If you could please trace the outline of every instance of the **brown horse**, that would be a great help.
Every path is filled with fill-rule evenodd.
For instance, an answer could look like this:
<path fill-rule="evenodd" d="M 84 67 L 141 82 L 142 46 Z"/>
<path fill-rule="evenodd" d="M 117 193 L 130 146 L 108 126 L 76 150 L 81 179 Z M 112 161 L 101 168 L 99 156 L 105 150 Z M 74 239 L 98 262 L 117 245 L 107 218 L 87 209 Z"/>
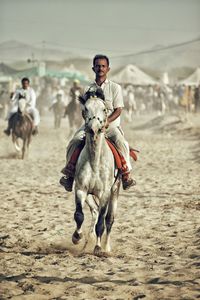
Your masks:
<path fill-rule="evenodd" d="M 58 94 L 57 98 L 57 102 L 53 103 L 49 109 L 49 110 L 53 110 L 54 116 L 54 128 L 56 129 L 60 128 L 61 124 L 61 122 L 63 115 L 64 114 L 66 105 L 65 104 L 59 96 Z"/>
<path fill-rule="evenodd" d="M 19 101 L 19 103 L 18 112 L 14 114 L 11 118 L 12 139 L 12 140 L 17 151 L 22 151 L 22 155 L 21 158 L 24 159 L 26 148 L 28 148 L 31 141 L 32 132 L 33 128 L 33 123 L 30 115 L 28 115 L 25 111 L 26 101 L 22 97 Z M 22 139 L 23 143 L 22 148 L 22 150 L 19 143 L 19 139 Z"/>
<path fill-rule="evenodd" d="M 82 122 L 81 113 L 81 109 L 79 99 L 80 94 L 81 94 L 79 90 L 75 91 L 77 92 L 74 92 L 71 98 L 72 98 L 71 100 L 65 109 L 64 117 L 68 116 L 70 130 L 70 134 L 74 132 L 75 130 L 81 126 Z"/>

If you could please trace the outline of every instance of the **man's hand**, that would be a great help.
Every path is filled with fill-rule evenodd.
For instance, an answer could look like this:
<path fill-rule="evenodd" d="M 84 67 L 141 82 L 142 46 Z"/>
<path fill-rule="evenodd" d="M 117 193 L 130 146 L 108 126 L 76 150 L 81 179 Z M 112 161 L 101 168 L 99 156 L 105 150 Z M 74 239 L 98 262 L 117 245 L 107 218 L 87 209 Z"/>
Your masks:
<path fill-rule="evenodd" d="M 110 122 L 109 123 L 108 118 L 105 125 L 106 130 L 109 126 Z"/>

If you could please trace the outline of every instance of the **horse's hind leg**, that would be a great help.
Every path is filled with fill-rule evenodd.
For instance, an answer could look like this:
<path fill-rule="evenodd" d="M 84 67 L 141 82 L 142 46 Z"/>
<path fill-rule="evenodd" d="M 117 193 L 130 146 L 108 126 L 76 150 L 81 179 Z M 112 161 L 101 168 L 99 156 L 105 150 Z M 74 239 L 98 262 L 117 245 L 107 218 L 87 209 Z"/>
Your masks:
<path fill-rule="evenodd" d="M 90 210 L 92 217 L 90 228 L 89 234 L 94 234 L 95 236 L 95 226 L 97 222 L 98 216 L 98 205 L 95 200 L 94 197 L 95 196 L 89 195 L 88 196 L 86 201 L 90 209 Z"/>
<path fill-rule="evenodd" d="M 119 193 L 120 185 L 120 180 L 118 179 L 115 183 L 112 188 L 112 192 L 110 201 L 108 207 L 108 209 L 105 220 L 106 222 L 106 237 L 105 250 L 106 252 L 110 252 L 111 251 L 110 240 L 110 235 L 112 227 L 116 213 L 117 207 L 117 201 Z"/>
<path fill-rule="evenodd" d="M 113 223 L 114 223 L 114 220 L 117 207 L 117 198 L 116 198 L 112 200 L 109 205 L 107 214 L 105 219 L 106 223 L 106 237 L 105 250 L 106 252 L 110 252 L 111 251 L 110 240 L 110 235 Z"/>
<path fill-rule="evenodd" d="M 74 218 L 77 225 L 77 227 L 75 231 L 72 236 L 72 241 L 74 244 L 78 244 L 82 238 L 83 237 L 82 230 L 82 224 L 84 220 L 83 208 L 85 200 L 86 200 L 87 194 L 84 192 L 79 190 L 77 191 L 76 192 L 75 198 L 76 206 L 76 210 L 74 214 Z"/>
<path fill-rule="evenodd" d="M 27 156 L 29 153 L 29 147 L 31 140 L 31 136 L 32 135 L 28 136 L 26 146 L 27 144 Z"/>
<path fill-rule="evenodd" d="M 94 199 L 94 196 L 90 195 L 88 195 L 86 201 L 86 202 L 89 207 L 91 214 L 92 218 L 90 227 L 88 232 L 88 236 L 85 240 L 85 244 L 83 248 L 83 250 L 85 250 L 89 242 L 90 240 L 91 242 L 91 237 L 93 240 L 96 236 L 95 231 L 95 226 L 97 222 L 98 216 L 98 205 Z"/>

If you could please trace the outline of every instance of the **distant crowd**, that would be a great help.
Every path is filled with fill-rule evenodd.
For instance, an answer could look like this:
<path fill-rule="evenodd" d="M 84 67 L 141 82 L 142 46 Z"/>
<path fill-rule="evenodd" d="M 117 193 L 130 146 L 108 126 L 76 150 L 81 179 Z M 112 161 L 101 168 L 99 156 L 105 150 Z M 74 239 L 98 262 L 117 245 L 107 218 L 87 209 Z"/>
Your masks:
<path fill-rule="evenodd" d="M 161 115 L 169 112 L 173 112 L 179 110 L 186 112 L 190 112 L 195 113 L 200 110 L 200 85 L 196 86 L 176 85 L 172 86 L 161 84 L 163 85 L 145 86 L 133 86 L 135 85 L 123 85 L 123 92 L 125 107 L 127 110 L 133 114 L 143 114 L 151 112 L 156 112 Z"/>
<path fill-rule="evenodd" d="M 125 109 L 125 113 L 131 121 L 135 115 L 145 114 L 151 112 L 157 112 L 158 115 L 162 115 L 168 112 L 173 112 L 178 110 L 187 113 L 189 112 L 196 113 L 200 110 L 200 85 L 196 86 L 177 85 L 171 86 L 162 84 L 158 85 L 140 86 L 135 86 L 131 84 L 122 85 L 122 86 Z M 31 85 L 36 94 L 37 103 L 36 105 L 42 117 L 58 100 L 62 102 L 64 107 L 67 107 L 71 101 L 77 100 L 76 96 L 73 92 L 73 88 L 79 92 L 80 95 L 84 90 L 84 85 L 77 80 L 71 81 L 66 81 L 65 79 L 45 78 L 32 78 Z M 0 83 L 0 117 L 5 119 L 8 110 L 9 100 L 12 97 L 12 93 L 17 89 L 20 82 L 14 81 L 10 83 Z"/>

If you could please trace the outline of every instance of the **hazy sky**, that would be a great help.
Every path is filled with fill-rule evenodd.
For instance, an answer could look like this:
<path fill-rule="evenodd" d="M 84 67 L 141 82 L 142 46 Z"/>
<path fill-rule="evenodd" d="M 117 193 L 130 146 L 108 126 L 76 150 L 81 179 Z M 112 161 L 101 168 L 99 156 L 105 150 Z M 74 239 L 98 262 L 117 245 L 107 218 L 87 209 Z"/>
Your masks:
<path fill-rule="evenodd" d="M 59 47 L 68 51 L 77 52 L 84 54 L 90 54 L 96 52 L 102 52 L 115 55 L 125 53 L 131 53 L 136 51 L 150 48 L 157 45 L 166 45 L 189 40 L 200 36 L 200 0 L 70 0 L 0 0 L 0 42 L 13 39 L 39 46 L 44 40 L 47 47 Z"/>

